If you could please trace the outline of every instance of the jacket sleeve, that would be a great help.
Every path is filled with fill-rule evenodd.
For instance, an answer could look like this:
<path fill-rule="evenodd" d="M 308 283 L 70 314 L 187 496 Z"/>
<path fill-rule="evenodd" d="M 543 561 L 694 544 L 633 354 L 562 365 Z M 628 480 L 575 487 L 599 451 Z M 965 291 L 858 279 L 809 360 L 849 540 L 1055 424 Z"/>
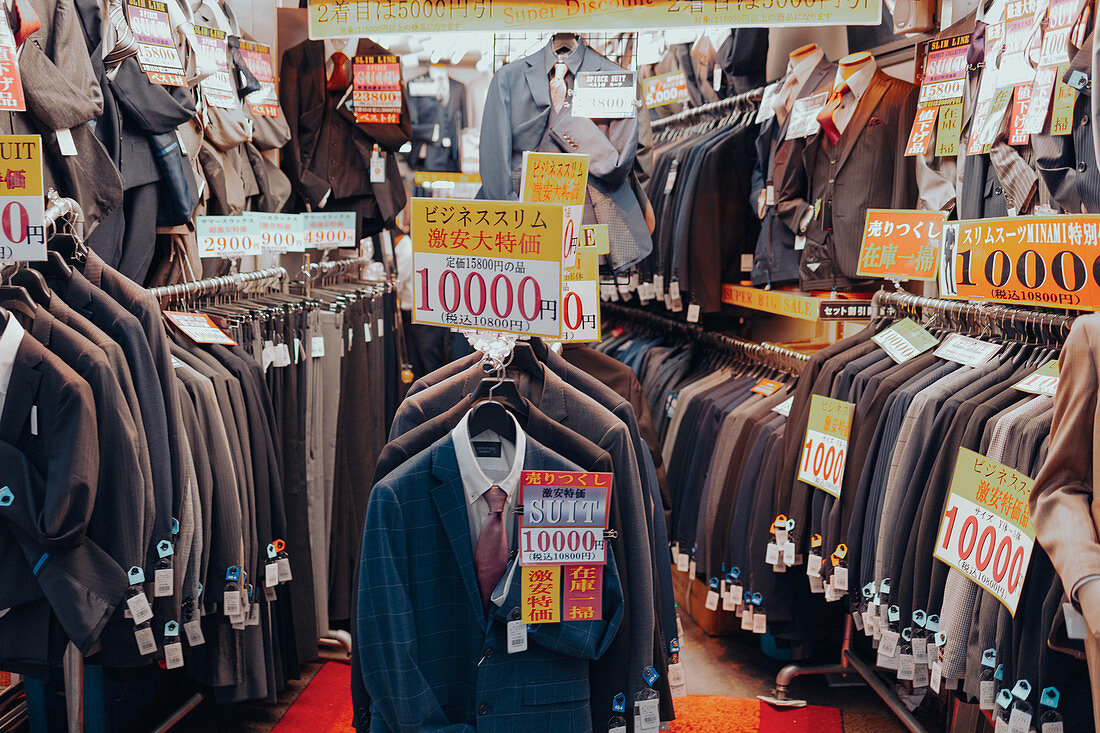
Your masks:
<path fill-rule="evenodd" d="M 600 658 L 611 644 L 621 624 L 624 609 L 622 589 L 610 542 L 606 542 L 607 563 L 604 567 L 604 574 L 602 594 L 602 621 L 572 621 L 565 619 L 559 623 L 532 624 L 528 626 L 528 640 L 546 649 L 571 657 L 592 660 Z M 517 566 L 503 603 L 493 611 L 493 616 L 502 623 L 507 623 L 511 617 L 512 610 L 521 608 L 522 594 L 521 569 Z M 561 580 L 563 587 L 569 582 L 567 566 L 563 566 Z"/>
<path fill-rule="evenodd" d="M 358 641 L 365 686 L 388 729 L 397 733 L 475 733 L 471 725 L 449 723 L 439 702 L 418 666 L 418 635 L 410 597 L 407 591 L 410 582 L 407 571 L 400 559 L 408 557 L 409 551 L 403 536 L 404 518 L 392 488 L 384 483 L 374 488 L 368 507 L 360 567 Z"/>
<path fill-rule="evenodd" d="M 300 76 L 298 63 L 291 53 L 292 49 L 284 53 L 279 71 L 279 96 L 281 105 L 291 132 L 290 138 L 284 148 L 281 156 L 283 167 L 296 191 L 305 201 L 313 206 L 318 206 L 331 187 L 327 182 L 307 169 L 303 162 L 300 138 L 301 134 L 300 88 L 303 81 Z"/>
<path fill-rule="evenodd" d="M 1031 515 L 1038 540 L 1048 554 L 1068 593 L 1087 575 L 1100 575 L 1100 542 L 1092 514 L 1095 413 L 1097 406 L 1097 357 L 1090 333 L 1096 317 L 1090 316 L 1077 320 L 1061 353 L 1059 385 L 1055 398 L 1048 456 L 1038 474 L 1029 499 Z"/>
<path fill-rule="evenodd" d="M 485 109 L 495 111 L 483 118 L 480 139 L 480 172 L 482 187 L 477 198 L 491 200 L 515 200 L 518 195 L 513 186 L 511 170 L 512 139 L 511 132 L 511 95 L 507 83 L 499 73 L 492 78 L 486 97 Z"/>
<path fill-rule="evenodd" d="M 46 7 L 36 6 L 38 13 L 52 12 L 52 18 L 23 45 L 20 53 L 19 64 L 28 111 L 39 121 L 53 130 L 69 129 L 93 120 L 103 112 L 103 93 L 94 73 L 80 23 L 72 0 L 58 0 Z"/>
<path fill-rule="evenodd" d="M 94 404 L 88 384 L 80 380 L 64 383 L 57 398 L 57 413 L 52 416 L 42 415 L 43 448 L 48 456 L 47 473 L 43 476 L 21 450 L 0 440 L 0 466 L 4 467 L 2 482 L 12 495 L 12 501 L 5 507 L 0 500 L 0 519 L 45 547 L 70 547 L 80 544 L 84 538 L 96 499 L 99 449 Z"/>
<path fill-rule="evenodd" d="M 813 208 L 807 199 L 810 195 L 809 182 L 804 156 L 807 137 L 790 141 L 789 163 L 784 169 L 783 177 L 776 190 L 776 212 L 781 221 L 793 232 L 798 233 L 802 231 L 801 223 L 806 214 Z"/>
<path fill-rule="evenodd" d="M 550 135 L 562 150 L 590 154 L 589 174 L 613 186 L 623 184 L 633 167 L 638 145 L 638 122 L 636 117 L 613 120 L 605 128 L 590 119 L 561 115 L 551 124 Z"/>

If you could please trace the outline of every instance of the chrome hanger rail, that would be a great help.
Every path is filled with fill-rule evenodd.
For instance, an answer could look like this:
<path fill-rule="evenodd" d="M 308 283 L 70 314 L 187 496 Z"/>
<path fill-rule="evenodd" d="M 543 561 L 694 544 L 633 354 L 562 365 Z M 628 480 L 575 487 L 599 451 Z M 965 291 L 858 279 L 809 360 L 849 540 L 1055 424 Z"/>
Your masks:
<path fill-rule="evenodd" d="M 152 288 L 148 289 L 151 294 L 159 298 L 183 296 L 197 296 L 230 292 L 240 292 L 246 285 L 268 281 L 280 282 L 287 277 L 288 272 L 286 268 L 280 266 L 249 272 L 239 273 L 200 280 Z"/>
<path fill-rule="evenodd" d="M 764 86 L 741 94 L 711 102 L 687 109 L 679 113 L 660 119 L 651 122 L 651 128 L 655 131 L 660 130 L 672 125 L 689 122 L 693 122 L 706 115 L 723 113 L 733 108 L 746 103 L 757 103 L 763 96 Z"/>
<path fill-rule="evenodd" d="M 982 330 L 989 331 L 994 327 L 1045 335 L 1050 342 L 1063 342 L 1068 335 L 1076 316 L 1020 308 L 993 303 L 947 300 L 914 295 L 904 292 L 879 291 L 872 297 L 872 313 L 876 315 L 882 312 L 884 306 L 893 307 L 900 316 L 911 316 L 915 317 L 938 316 L 946 321 L 969 328 L 960 329 L 973 331 Z"/>

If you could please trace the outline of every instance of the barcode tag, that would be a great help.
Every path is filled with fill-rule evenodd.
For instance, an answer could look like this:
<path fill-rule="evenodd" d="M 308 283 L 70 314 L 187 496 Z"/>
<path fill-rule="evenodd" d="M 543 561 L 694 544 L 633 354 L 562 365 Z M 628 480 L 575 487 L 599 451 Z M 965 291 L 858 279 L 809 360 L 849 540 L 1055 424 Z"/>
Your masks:
<path fill-rule="evenodd" d="M 226 590 L 223 594 L 223 611 L 226 616 L 233 617 L 238 617 L 241 613 L 241 597 L 239 591 L 235 590 Z"/>
<path fill-rule="evenodd" d="M 173 594 L 174 580 L 174 575 L 173 568 L 162 568 L 154 570 L 154 597 L 168 597 Z"/>
<path fill-rule="evenodd" d="M 189 646 L 194 647 L 199 646 L 205 643 L 204 635 L 202 631 L 200 619 L 195 619 L 183 625 L 184 630 Z"/>
<path fill-rule="evenodd" d="M 526 624 L 520 619 L 509 621 L 507 625 L 507 650 L 509 654 L 524 652 L 527 648 L 527 629 Z"/>
<path fill-rule="evenodd" d="M 719 602 L 719 593 L 713 589 L 708 592 L 705 603 L 705 608 L 712 611 L 717 610 Z"/>
<path fill-rule="evenodd" d="M 260 619 L 260 608 L 259 603 L 252 603 L 250 606 L 246 623 L 247 626 L 255 626 L 259 625 Z"/>
<path fill-rule="evenodd" d="M 178 641 L 170 644 L 166 644 L 164 648 L 165 658 L 165 665 L 166 669 L 175 669 L 184 666 L 184 660 L 181 643 Z"/>
<path fill-rule="evenodd" d="M 153 633 L 151 628 L 140 628 L 135 630 L 135 638 L 137 642 L 139 653 L 144 656 L 155 653 L 157 648 Z"/>
<path fill-rule="evenodd" d="M 311 357 L 316 358 L 325 357 L 325 342 L 323 336 L 315 336 L 311 338 Z"/>
<path fill-rule="evenodd" d="M 668 665 L 668 678 L 672 698 L 680 698 L 686 696 L 686 677 L 683 665 L 680 661 Z"/>
<path fill-rule="evenodd" d="M 691 323 L 695 323 L 699 321 L 701 309 L 699 304 L 691 303 L 688 307 L 686 317 L 687 322 Z"/>
<path fill-rule="evenodd" d="M 762 613 L 755 613 L 752 618 L 752 632 L 758 634 L 764 634 L 767 628 L 766 619 L 766 614 Z"/>
<path fill-rule="evenodd" d="M 139 625 L 151 619 L 153 615 L 149 602 L 144 592 L 139 592 L 127 598 L 127 605 L 132 615 L 135 625 Z"/>
<path fill-rule="evenodd" d="M 272 587 L 279 584 L 279 573 L 278 564 L 275 562 L 269 562 L 265 564 L 265 587 Z"/>
<path fill-rule="evenodd" d="M 648 699 L 635 701 L 636 713 L 636 720 L 639 724 L 636 728 L 636 733 L 656 733 L 659 729 L 659 701 L 656 699 Z"/>
<path fill-rule="evenodd" d="M 283 583 L 291 581 L 293 577 L 290 566 L 289 559 L 285 557 L 282 557 L 277 560 L 278 568 L 279 583 Z"/>

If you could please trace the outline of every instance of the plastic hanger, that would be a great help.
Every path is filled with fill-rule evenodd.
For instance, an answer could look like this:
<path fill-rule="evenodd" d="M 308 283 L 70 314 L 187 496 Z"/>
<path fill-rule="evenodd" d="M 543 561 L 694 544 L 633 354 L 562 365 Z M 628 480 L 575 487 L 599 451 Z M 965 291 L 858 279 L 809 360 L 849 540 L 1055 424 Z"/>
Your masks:
<path fill-rule="evenodd" d="M 22 268 L 13 273 L 9 279 L 11 285 L 20 287 L 36 303 L 44 306 L 48 305 L 52 297 L 52 293 L 42 273 L 36 270 L 28 268 Z"/>

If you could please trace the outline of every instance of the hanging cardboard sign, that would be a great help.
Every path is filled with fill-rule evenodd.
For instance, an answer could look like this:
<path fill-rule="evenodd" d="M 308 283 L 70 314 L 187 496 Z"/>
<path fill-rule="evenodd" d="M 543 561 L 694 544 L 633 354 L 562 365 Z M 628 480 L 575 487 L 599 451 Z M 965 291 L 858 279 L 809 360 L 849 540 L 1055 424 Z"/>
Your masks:
<path fill-rule="evenodd" d="M 1013 385 L 1015 389 L 1033 394 L 1044 395 L 1053 397 L 1056 393 L 1060 376 L 1059 364 L 1057 360 L 1051 360 L 1031 374 Z"/>
<path fill-rule="evenodd" d="M 823 490 L 835 497 L 840 497 L 852 417 L 855 404 L 818 395 L 813 395 L 803 448 L 800 459 L 798 479 Z"/>
<path fill-rule="evenodd" d="M 562 340 L 574 343 L 597 342 L 602 341 L 601 330 L 598 256 L 596 245 L 580 246 L 577 251 L 576 266 L 567 270 L 563 280 L 563 317 Z M 582 242 L 586 239 L 584 231 L 590 227 L 606 227 L 606 225 L 584 225 L 582 229 Z"/>
<path fill-rule="evenodd" d="M 582 72 L 577 75 L 574 85 L 572 100 L 572 116 L 595 119 L 632 118 L 636 116 L 636 88 L 634 72 L 614 72 L 608 73 Z"/>
<path fill-rule="evenodd" d="M 18 50 L 8 21 L 5 17 L 0 23 L 0 110 L 7 111 L 25 111 L 26 107 L 18 63 Z"/>
<path fill-rule="evenodd" d="M 960 448 L 944 513 L 941 519 L 934 557 L 957 569 L 993 595 L 1014 615 L 1021 596 L 1035 541 L 1035 531 L 1029 515 L 1028 498 L 1034 481 L 1026 475 L 965 448 Z"/>
<path fill-rule="evenodd" d="M 648 77 L 643 80 L 643 100 L 646 107 L 650 109 L 674 103 L 684 102 L 689 99 L 686 76 L 682 70 Z"/>
<path fill-rule="evenodd" d="M 279 104 L 277 92 L 275 88 L 273 66 L 269 46 L 249 41 L 241 40 L 240 45 L 241 54 L 249 70 L 261 84 L 261 89 L 251 93 L 246 98 L 253 113 L 260 116 L 276 117 L 279 113 Z"/>
<path fill-rule="evenodd" d="M 164 316 L 197 344 L 207 344 L 236 345 L 236 341 L 229 337 L 207 314 L 164 311 Z"/>
<path fill-rule="evenodd" d="M 562 207 L 555 204 L 413 198 L 411 203 L 414 270 L 414 323 L 539 336 L 557 340 L 561 339 L 562 259 Z"/>
<path fill-rule="evenodd" d="M 199 248 L 200 258 L 225 258 L 230 259 L 263 253 L 258 239 L 254 236 L 250 220 L 244 214 L 234 216 L 196 216 L 196 232 Z"/>
<path fill-rule="evenodd" d="M 521 603 L 523 624 L 551 623 L 561 622 L 561 565 L 550 565 L 548 566 L 525 566 L 521 568 L 522 574 Z"/>
<path fill-rule="evenodd" d="M 217 69 L 214 74 L 199 83 L 208 104 L 225 109 L 236 109 L 239 105 L 236 89 L 229 70 L 228 51 L 225 31 L 194 25 L 197 44 L 196 52 L 201 53 L 213 61 L 212 66 Z"/>
<path fill-rule="evenodd" d="M 653 0 L 643 3 L 630 0 L 349 0 L 311 0 L 309 6 L 309 38 L 318 39 L 390 33 L 433 33 L 455 31 L 558 32 L 566 31 L 589 32 L 628 29 L 664 29 L 678 27 L 877 25 L 881 22 L 881 3 L 870 0 L 848 0 L 842 3 L 737 3 L 724 0 Z"/>
<path fill-rule="evenodd" d="M 249 222 L 252 236 L 258 239 L 261 249 L 265 252 L 285 253 L 290 252 L 304 252 L 306 243 L 303 234 L 302 217 L 298 214 L 273 213 L 265 212 L 246 212 L 244 215 Z"/>
<path fill-rule="evenodd" d="M 562 204 L 563 210 L 562 235 L 562 260 L 564 268 L 573 268 L 575 264 L 587 187 L 590 155 L 586 154 L 549 153 L 524 151 L 520 193 L 520 200 L 525 202 Z"/>
<path fill-rule="evenodd" d="M 878 277 L 901 280 L 935 280 L 939 255 L 940 240 L 947 212 L 902 210 L 867 209 L 864 234 L 856 273 L 862 277 Z"/>
<path fill-rule="evenodd" d="M 520 565 L 603 564 L 607 561 L 604 531 L 608 526 L 608 512 L 612 480 L 612 473 L 524 471 L 521 480 L 521 496 L 524 509 L 520 520 L 519 561 Z"/>
<path fill-rule="evenodd" d="M 353 105 L 357 123 L 376 123 L 399 124 L 402 104 L 401 95 L 401 65 L 397 55 L 355 57 L 353 63 Z"/>
<path fill-rule="evenodd" d="M 873 341 L 881 346 L 896 363 L 903 363 L 925 352 L 938 344 L 938 340 L 926 330 L 910 318 L 905 318 L 872 337 Z"/>
<path fill-rule="evenodd" d="M 47 257 L 45 227 L 41 137 L 37 135 L 0 136 L 0 221 L 0 261 L 44 261 Z"/>
<path fill-rule="evenodd" d="M 961 106 L 965 88 L 967 68 L 966 57 L 971 38 L 969 33 L 960 36 L 932 41 L 927 44 L 927 55 L 924 64 L 918 101 L 918 109 L 906 155 L 926 154 L 931 140 L 930 126 L 937 117 L 935 156 L 956 155 L 961 131 Z"/>
<path fill-rule="evenodd" d="M 300 214 L 301 220 L 301 229 L 305 241 L 304 245 L 308 248 L 326 249 L 356 246 L 357 218 L 356 211 L 322 211 L 320 212 L 307 212 Z"/>
<path fill-rule="evenodd" d="M 166 4 L 158 0 L 126 0 L 127 20 L 138 46 L 138 60 L 142 69 L 154 83 L 170 86 L 186 86 L 185 73 L 174 40 Z"/>

